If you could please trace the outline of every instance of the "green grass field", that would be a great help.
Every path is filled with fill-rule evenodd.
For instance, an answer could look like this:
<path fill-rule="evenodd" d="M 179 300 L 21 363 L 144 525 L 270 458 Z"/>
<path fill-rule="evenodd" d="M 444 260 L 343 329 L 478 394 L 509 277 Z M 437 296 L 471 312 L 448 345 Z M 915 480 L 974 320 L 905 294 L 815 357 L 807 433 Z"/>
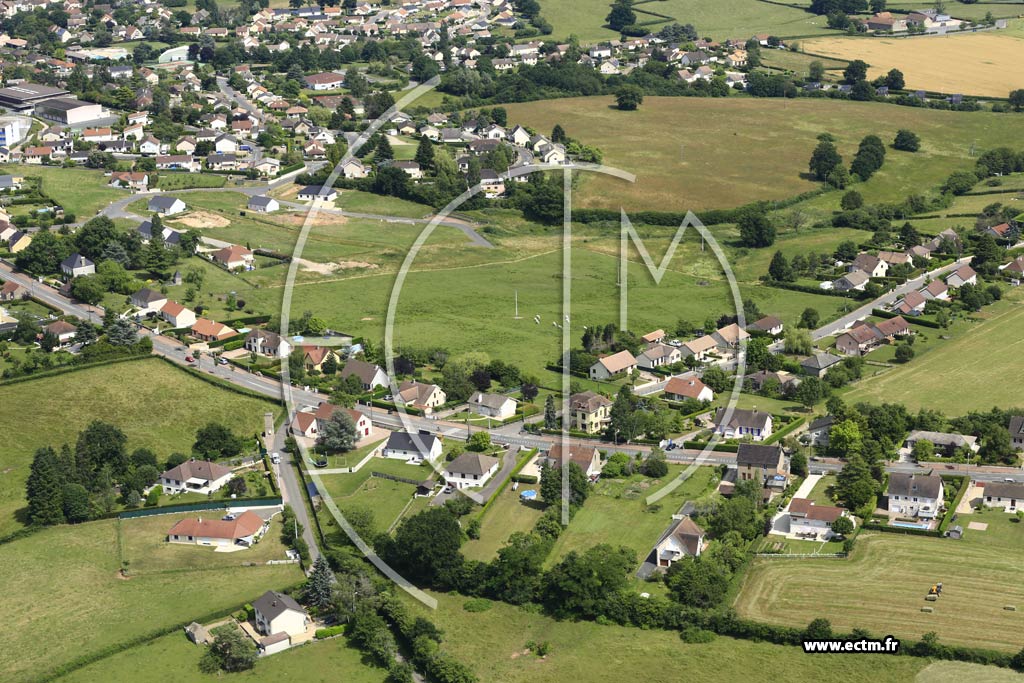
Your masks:
<path fill-rule="evenodd" d="M 965 528 L 970 520 L 989 524 L 986 531 L 966 530 L 962 541 L 874 532 L 862 534 L 849 561 L 813 561 L 758 559 L 751 566 L 734 607 L 742 616 L 800 627 L 816 617 L 828 618 L 837 629 L 865 628 L 876 634 L 892 634 L 898 637 L 920 638 L 926 632 L 935 631 L 944 642 L 1015 651 L 1020 649 L 1019 629 L 1024 622 L 1022 613 L 1002 609 L 1005 605 L 1024 605 L 1024 589 L 1017 577 L 1024 556 L 1024 526 L 1010 521 L 1011 515 L 998 511 L 963 516 L 958 520 Z M 925 603 L 924 596 L 935 582 L 944 583 L 943 594 L 936 603 Z M 933 614 L 919 611 L 925 604 L 934 607 Z"/>
<path fill-rule="evenodd" d="M 857 683 L 907 682 L 929 663 L 925 659 L 906 658 L 806 656 L 800 649 L 718 637 L 709 644 L 687 645 L 673 632 L 600 625 L 590 622 L 559 621 L 500 603 L 485 612 L 467 613 L 461 606 L 465 599 L 451 595 L 435 595 L 441 605 L 428 615 L 445 631 L 444 648 L 475 669 L 481 680 L 508 683 L 551 683 L 568 680 L 604 683 L 641 680 L 662 683 L 695 680 L 712 680 L 733 683 L 768 683 L 782 680 Z M 550 643 L 550 653 L 542 659 L 525 651 L 529 641 Z M 988 669 L 976 667 L 974 675 L 987 673 Z"/>
<path fill-rule="evenodd" d="M 433 468 L 411 465 L 399 460 L 378 457 L 372 460 L 355 474 L 326 474 L 321 477 L 323 486 L 343 513 L 358 509 L 372 512 L 375 530 L 384 533 L 394 524 L 413 498 L 415 486 L 407 483 L 371 476 L 374 471 L 419 480 L 428 479 L 433 473 Z M 320 514 L 327 535 L 344 533 L 335 524 L 325 507 Z"/>
<path fill-rule="evenodd" d="M 167 173 L 159 176 L 159 185 L 160 189 L 165 191 L 195 188 L 219 188 L 225 185 L 227 177 L 223 175 L 206 174 L 198 173 Z"/>
<path fill-rule="evenodd" d="M 940 330 L 927 330 L 928 341 L 923 344 L 914 343 L 918 355 L 911 362 L 859 381 L 845 397 L 848 402 L 865 401 L 874 403 L 887 402 L 903 403 L 911 412 L 926 407 L 951 415 L 961 415 L 971 410 L 988 410 L 994 406 L 1013 406 L 1021 402 L 1016 383 L 1008 378 L 1017 377 L 1024 368 L 1021 354 L 1016 350 L 1023 344 L 1024 316 L 1020 293 L 1013 290 L 1002 300 L 974 315 L 981 322 L 958 322 L 947 333 L 953 338 L 939 341 Z"/>
<path fill-rule="evenodd" d="M 939 186 L 953 170 L 972 168 L 968 150 L 992 148 L 1024 133 L 1024 118 L 988 113 L 964 113 L 822 99 L 686 98 L 647 97 L 636 112 L 618 111 L 610 97 L 576 98 L 508 105 L 509 121 L 532 126 L 546 133 L 558 122 L 570 136 L 603 149 L 604 163 L 638 174 L 636 185 L 612 177 L 587 176 L 574 196 L 578 206 L 618 209 L 695 210 L 732 207 L 756 200 L 779 200 L 816 188 L 819 184 L 806 177 L 808 160 L 821 132 L 830 132 L 838 138 L 838 148 L 849 163 L 862 137 L 873 132 L 889 143 L 899 128 L 914 129 L 922 139 L 922 150 L 914 155 L 890 150 L 883 168 L 867 182 L 857 186 L 868 201 L 893 201 Z M 838 207 L 841 192 L 832 192 L 808 204 L 830 210 Z"/>
<path fill-rule="evenodd" d="M 74 213 L 79 220 L 88 220 L 109 203 L 126 195 L 126 191 L 108 187 L 109 179 L 99 170 L 37 166 L 12 165 L 0 165 L 0 174 L 11 174 L 27 178 L 36 177 L 41 178 L 43 192 L 64 208 L 66 213 Z"/>
<path fill-rule="evenodd" d="M 643 561 L 660 536 L 672 521 L 672 517 L 686 501 L 698 499 L 707 493 L 711 482 L 717 475 L 714 467 L 698 467 L 688 479 L 666 496 L 650 506 L 645 503 L 647 498 L 669 484 L 686 468 L 682 465 L 669 465 L 669 475 L 660 480 L 651 480 L 639 474 L 625 479 L 603 479 L 598 482 L 585 503 L 561 534 L 548 558 L 548 563 L 552 565 L 571 551 L 580 552 L 600 543 L 628 547 L 636 553 L 638 562 Z"/>
<path fill-rule="evenodd" d="M 3 567 L 9 625 L 1 638 L 0 671 L 4 680 L 14 683 L 40 677 L 53 668 L 100 649 L 166 627 L 250 601 L 267 589 L 288 587 L 303 580 L 298 565 L 240 567 L 243 557 L 239 554 L 222 555 L 235 566 L 225 566 L 212 553 L 203 560 L 203 570 L 188 571 L 196 560 L 191 548 L 185 548 L 180 565 L 166 558 L 158 560 L 160 571 L 143 571 L 126 580 L 119 576 L 118 519 L 51 528 L 0 547 L 0 563 Z M 154 541 L 133 542 L 133 547 L 144 549 Z M 165 533 L 162 525 L 155 523 L 157 533 Z M 171 523 L 171 518 L 158 517 L 163 523 Z"/>
<path fill-rule="evenodd" d="M 636 5 L 635 10 L 647 10 L 674 17 L 676 22 L 694 24 L 700 36 L 709 36 L 720 41 L 731 38 L 745 40 L 758 33 L 768 33 L 782 37 L 827 34 L 824 19 L 798 9 L 751 0 L 721 0 L 711 3 L 694 0 L 664 0 Z M 564 39 L 574 34 L 584 44 L 619 38 L 619 34 L 603 27 L 611 4 L 603 0 L 585 0 L 581 2 L 566 0 L 548 0 L 542 3 L 542 16 L 550 22 L 554 29 L 553 37 Z M 637 12 L 638 22 L 655 21 L 656 17 Z M 649 29 L 656 33 L 663 24 L 655 24 Z"/>
<path fill-rule="evenodd" d="M 519 491 L 513 491 L 510 486 L 500 493 L 483 515 L 479 539 L 469 541 L 462 546 L 463 555 L 470 560 L 488 561 L 496 556 L 497 552 L 514 532 L 530 532 L 543 513 L 544 503 L 522 501 L 519 497 L 523 490 L 532 488 L 539 491 L 538 485 L 522 484 Z"/>
<path fill-rule="evenodd" d="M 181 633 L 175 633 L 100 661 L 58 679 L 62 683 L 136 683 L 140 681 L 172 681 L 176 683 L 211 683 L 225 680 L 225 675 L 209 675 L 199 672 L 198 663 L 205 649 L 194 645 Z M 238 679 L 254 683 L 279 683 L 283 681 L 300 681 L 304 683 L 336 683 L 341 676 L 346 683 L 385 683 L 386 671 L 365 664 L 361 652 L 347 645 L 344 637 L 327 641 L 314 643 L 260 659 L 252 671 L 227 676 L 228 680 Z"/>
<path fill-rule="evenodd" d="M 11 533 L 23 525 L 14 513 L 24 507 L 24 486 L 33 454 L 37 448 L 49 445 L 59 448 L 65 441 L 73 444 L 79 432 L 95 419 L 108 421 L 123 430 L 128 437 L 128 449 L 151 448 L 162 461 L 175 451 L 188 453 L 194 440 L 195 430 L 210 421 L 221 422 L 246 435 L 261 431 L 264 412 L 275 409 L 271 403 L 218 388 L 156 359 L 147 359 L 110 365 L 0 387 L 0 435 L 0 462 L 4 468 L 0 481 L 0 535 Z"/>

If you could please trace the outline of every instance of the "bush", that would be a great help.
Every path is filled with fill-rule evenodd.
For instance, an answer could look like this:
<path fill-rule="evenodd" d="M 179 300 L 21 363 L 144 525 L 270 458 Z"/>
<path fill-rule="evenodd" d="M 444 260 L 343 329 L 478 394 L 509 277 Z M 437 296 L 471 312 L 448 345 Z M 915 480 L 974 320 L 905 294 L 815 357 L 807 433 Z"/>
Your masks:
<path fill-rule="evenodd" d="M 468 612 L 474 613 L 483 612 L 489 610 L 493 607 L 493 602 L 485 598 L 474 598 L 466 601 L 463 605 L 463 609 Z"/>
<path fill-rule="evenodd" d="M 715 632 L 692 626 L 683 629 L 680 633 L 680 639 L 689 644 L 704 644 L 712 642 L 716 636 Z"/>
<path fill-rule="evenodd" d="M 336 636 L 344 633 L 346 626 L 344 624 L 315 630 L 315 639 L 324 639 Z"/>
<path fill-rule="evenodd" d="M 530 475 L 516 474 L 511 477 L 511 481 L 526 484 L 538 484 L 538 479 L 535 475 Z"/>

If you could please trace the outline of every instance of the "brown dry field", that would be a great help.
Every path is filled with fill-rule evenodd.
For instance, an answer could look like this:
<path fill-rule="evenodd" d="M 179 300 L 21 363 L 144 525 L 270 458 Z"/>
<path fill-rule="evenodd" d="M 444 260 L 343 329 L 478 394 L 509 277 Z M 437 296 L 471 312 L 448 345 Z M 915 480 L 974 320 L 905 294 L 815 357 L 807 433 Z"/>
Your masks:
<path fill-rule="evenodd" d="M 907 88 L 1005 98 L 1012 89 L 1024 88 L 1024 40 L 1011 33 L 997 31 L 981 33 L 945 36 L 926 36 L 911 38 L 823 38 L 804 41 L 802 45 L 807 52 L 848 60 L 862 59 L 870 65 L 869 78 L 875 78 L 896 67 L 904 73 Z"/>

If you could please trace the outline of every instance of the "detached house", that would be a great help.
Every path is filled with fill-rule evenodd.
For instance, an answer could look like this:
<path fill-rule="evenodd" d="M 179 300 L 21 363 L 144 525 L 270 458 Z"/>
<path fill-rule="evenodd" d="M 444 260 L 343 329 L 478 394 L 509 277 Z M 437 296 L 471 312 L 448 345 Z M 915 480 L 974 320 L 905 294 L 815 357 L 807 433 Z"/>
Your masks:
<path fill-rule="evenodd" d="M 560 468 L 563 462 L 575 462 L 589 479 L 599 473 L 601 469 L 600 453 L 596 447 L 572 443 L 568 446 L 568 452 L 564 452 L 562 442 L 557 440 L 551 446 L 543 463 L 551 467 Z"/>
<path fill-rule="evenodd" d="M 607 356 L 601 358 L 590 367 L 589 372 L 590 379 L 607 380 L 621 373 L 630 374 L 637 368 L 637 361 L 628 350 L 624 350 L 617 353 Z"/>
<path fill-rule="evenodd" d="M 985 482 L 983 496 L 983 504 L 987 507 L 996 507 L 1001 508 L 1006 512 L 1015 513 L 1024 507 L 1024 484 L 1004 482 Z"/>
<path fill-rule="evenodd" d="M 225 486 L 232 477 L 232 471 L 228 468 L 212 462 L 197 460 L 190 460 L 162 473 L 158 481 L 164 493 L 173 494 L 188 492 L 198 493 L 206 495 L 214 492 Z"/>
<path fill-rule="evenodd" d="M 388 385 L 389 380 L 387 374 L 377 365 L 356 359 L 352 359 L 347 362 L 341 373 L 341 378 L 346 379 L 351 376 L 356 376 L 359 380 L 364 391 L 371 391 L 378 387 L 384 387 Z"/>
<path fill-rule="evenodd" d="M 636 362 L 639 367 L 646 369 L 652 369 L 677 363 L 681 360 L 681 351 L 676 347 L 664 344 L 656 343 L 651 345 L 636 358 Z"/>
<path fill-rule="evenodd" d="M 260 329 L 253 329 L 247 335 L 243 346 L 249 352 L 264 356 L 281 359 L 288 357 L 292 351 L 292 345 L 280 335 L 272 331 Z"/>
<path fill-rule="evenodd" d="M 404 432 L 392 432 L 383 450 L 384 457 L 404 460 L 411 464 L 419 464 L 426 460 L 433 461 L 441 455 L 442 445 L 440 440 L 437 436 L 430 434 L 415 434 Z"/>
<path fill-rule="evenodd" d="M 282 640 L 290 646 L 290 637 L 303 634 L 311 622 L 308 613 L 290 596 L 274 591 L 268 591 L 252 603 L 255 624 L 258 631 L 269 638 L 279 634 L 286 637 Z M 264 638 L 261 642 L 261 648 L 270 653 L 263 645 L 269 646 L 274 652 L 278 651 L 274 646 L 276 642 L 268 642 L 268 638 Z"/>
<path fill-rule="evenodd" d="M 87 258 L 77 253 L 70 256 L 60 263 L 61 272 L 67 277 L 70 278 L 95 274 L 96 270 L 94 262 Z"/>
<path fill-rule="evenodd" d="M 444 477 L 447 484 L 459 489 L 482 486 L 498 471 L 500 464 L 499 458 L 471 452 L 465 452 L 459 456 L 445 467 Z"/>
<path fill-rule="evenodd" d="M 470 412 L 501 420 L 512 418 L 515 414 L 517 402 L 506 395 L 476 391 L 469 397 L 468 404 Z"/>
<path fill-rule="evenodd" d="M 788 513 L 790 524 L 790 533 L 799 537 L 826 540 L 832 538 L 835 534 L 832 530 L 832 526 L 837 519 L 850 516 L 848 511 L 841 507 L 822 505 L 818 505 L 812 500 L 801 498 L 793 498 L 790 503 Z"/>
<path fill-rule="evenodd" d="M 711 388 L 707 386 L 699 379 L 695 377 L 672 377 L 666 384 L 664 391 L 664 397 L 668 400 L 677 401 L 694 400 L 704 402 L 711 402 L 714 398 L 714 394 Z"/>
<path fill-rule="evenodd" d="M 948 287 L 956 289 L 966 284 L 977 285 L 977 274 L 970 266 L 965 264 L 960 267 L 946 278 L 946 283 Z"/>
<path fill-rule="evenodd" d="M 728 410 L 724 408 L 718 408 L 713 421 L 715 432 L 727 439 L 735 439 L 750 438 L 755 441 L 762 441 L 771 436 L 773 429 L 773 419 L 771 413 L 755 410 L 732 409 L 732 415 L 727 417 Z"/>
<path fill-rule="evenodd" d="M 403 382 L 394 398 L 396 404 L 413 407 L 422 411 L 428 415 L 445 404 L 447 400 L 446 393 L 436 384 L 421 383 L 414 380 Z"/>
<path fill-rule="evenodd" d="M 250 250 L 239 245 L 232 245 L 211 253 L 211 259 L 216 263 L 221 265 L 230 271 L 239 270 L 252 270 L 254 262 L 254 253 Z"/>
<path fill-rule="evenodd" d="M 199 340 L 208 342 L 217 341 L 231 337 L 237 334 L 235 330 L 221 323 L 203 318 L 198 318 L 190 329 L 190 334 Z"/>
<path fill-rule="evenodd" d="M 591 434 L 603 432 L 606 428 L 610 420 L 610 413 L 612 401 L 606 397 L 591 391 L 585 391 L 571 396 L 569 402 L 569 411 L 570 429 Z"/>
<path fill-rule="evenodd" d="M 737 451 L 737 481 L 755 481 L 764 487 L 785 488 L 789 473 L 782 446 L 776 445 L 758 445 L 745 443 L 740 445 Z"/>
<path fill-rule="evenodd" d="M 706 533 L 702 528 L 687 515 L 682 517 L 679 521 L 658 543 L 655 548 L 656 563 L 659 568 L 668 568 L 675 562 L 685 557 L 697 558 L 707 546 Z"/>
<path fill-rule="evenodd" d="M 943 484 L 940 476 L 931 472 L 927 474 L 890 473 L 886 495 L 888 502 L 888 513 L 891 518 L 911 518 L 934 519 L 938 516 L 943 500 Z"/>
<path fill-rule="evenodd" d="M 1012 447 L 1016 450 L 1024 450 L 1024 416 L 1011 416 L 1008 429 L 1010 434 Z"/>

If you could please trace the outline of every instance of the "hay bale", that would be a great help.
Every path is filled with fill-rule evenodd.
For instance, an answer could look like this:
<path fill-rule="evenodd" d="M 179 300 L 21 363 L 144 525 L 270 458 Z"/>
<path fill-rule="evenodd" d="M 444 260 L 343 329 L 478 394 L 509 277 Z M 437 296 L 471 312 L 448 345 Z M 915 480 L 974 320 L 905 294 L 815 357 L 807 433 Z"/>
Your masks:
<path fill-rule="evenodd" d="M 1016 607 L 1013 605 L 1006 605 L 1002 608 L 1006 611 L 1016 611 Z"/>
<path fill-rule="evenodd" d="M 932 607 L 928 606 L 923 606 L 925 607 L 921 607 L 921 612 L 929 613 L 933 613 L 934 609 Z"/>

